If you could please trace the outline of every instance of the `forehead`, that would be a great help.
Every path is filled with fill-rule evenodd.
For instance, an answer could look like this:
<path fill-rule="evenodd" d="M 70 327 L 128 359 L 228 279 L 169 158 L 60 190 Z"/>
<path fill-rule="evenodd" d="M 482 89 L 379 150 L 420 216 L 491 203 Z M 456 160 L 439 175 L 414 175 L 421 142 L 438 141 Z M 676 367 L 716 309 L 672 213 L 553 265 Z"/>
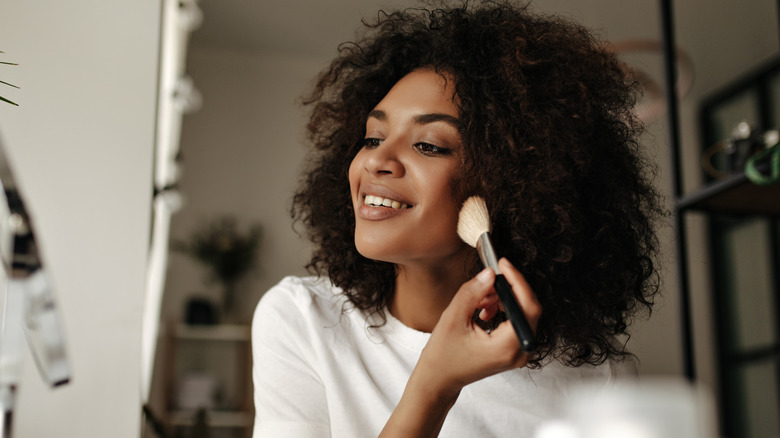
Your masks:
<path fill-rule="evenodd" d="M 447 76 L 429 69 L 420 69 L 409 73 L 397 82 L 377 106 L 376 109 L 385 109 L 389 107 L 402 107 L 420 113 L 436 113 L 447 114 L 453 117 L 458 117 L 458 109 L 454 101 L 455 91 L 454 82 Z"/>

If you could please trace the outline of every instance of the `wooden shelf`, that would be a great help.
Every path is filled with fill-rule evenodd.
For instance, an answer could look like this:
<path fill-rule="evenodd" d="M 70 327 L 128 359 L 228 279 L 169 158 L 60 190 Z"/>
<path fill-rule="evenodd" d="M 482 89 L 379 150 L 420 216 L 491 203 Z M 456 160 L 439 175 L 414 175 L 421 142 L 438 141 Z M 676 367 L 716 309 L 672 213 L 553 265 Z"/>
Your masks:
<path fill-rule="evenodd" d="M 226 428 L 235 427 L 246 428 L 252 426 L 252 418 L 251 414 L 245 411 L 230 411 L 208 410 L 206 413 L 206 423 L 209 427 L 218 428 Z M 195 419 L 197 412 L 193 410 L 182 410 L 170 412 L 170 424 L 179 427 L 193 426 L 195 423 Z"/>
<path fill-rule="evenodd" d="M 683 197 L 677 201 L 677 210 L 695 210 L 713 212 L 737 214 L 756 214 L 780 217 L 780 183 L 764 186 L 754 184 L 743 174 L 735 174 L 725 179 L 715 182 L 692 194 Z"/>
<path fill-rule="evenodd" d="M 214 325 L 197 325 L 177 324 L 173 326 L 174 337 L 180 340 L 211 341 L 249 341 L 251 332 L 249 325 L 230 325 L 226 324 Z"/>

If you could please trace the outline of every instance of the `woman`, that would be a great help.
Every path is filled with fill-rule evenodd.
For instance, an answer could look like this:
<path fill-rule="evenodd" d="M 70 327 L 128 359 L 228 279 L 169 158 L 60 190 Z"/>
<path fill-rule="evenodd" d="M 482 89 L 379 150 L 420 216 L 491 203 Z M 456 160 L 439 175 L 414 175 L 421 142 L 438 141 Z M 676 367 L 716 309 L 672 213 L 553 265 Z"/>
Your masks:
<path fill-rule="evenodd" d="M 587 380 L 606 385 L 621 374 L 631 373 L 633 364 L 624 348 L 629 320 L 641 309 L 649 310 L 658 287 L 653 259 L 657 246 L 651 222 L 661 212 L 636 140 L 640 128 L 632 113 L 636 87 L 627 81 L 616 57 L 582 27 L 556 18 L 543 18 L 510 3 L 486 3 L 453 8 L 382 13 L 359 42 L 341 46 L 339 57 L 321 74 L 307 103 L 313 106 L 308 129 L 315 153 L 293 204 L 293 217 L 305 225 L 315 247 L 309 267 L 316 277 L 285 279 L 263 297 L 254 316 L 253 335 L 256 417 L 255 436 L 519 436 L 530 437 L 541 422 L 552 417 L 571 385 Z M 474 249 L 460 240 L 456 232 L 459 206 L 470 195 L 483 196 L 489 208 L 500 266 L 536 334 L 538 347 L 534 352 L 523 351 L 501 310 L 493 288 L 494 272 L 483 269 Z"/>

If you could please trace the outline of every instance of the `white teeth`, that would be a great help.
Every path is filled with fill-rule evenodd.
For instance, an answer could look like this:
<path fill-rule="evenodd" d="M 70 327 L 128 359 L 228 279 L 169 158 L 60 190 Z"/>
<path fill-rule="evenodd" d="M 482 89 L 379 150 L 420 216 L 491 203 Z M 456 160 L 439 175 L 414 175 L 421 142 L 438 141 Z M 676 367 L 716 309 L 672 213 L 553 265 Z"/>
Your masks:
<path fill-rule="evenodd" d="M 409 208 L 410 206 L 401 202 L 387 198 L 383 198 L 378 196 L 370 195 L 366 195 L 364 199 L 364 204 L 372 206 L 380 206 L 389 207 L 395 209 L 402 209 Z"/>

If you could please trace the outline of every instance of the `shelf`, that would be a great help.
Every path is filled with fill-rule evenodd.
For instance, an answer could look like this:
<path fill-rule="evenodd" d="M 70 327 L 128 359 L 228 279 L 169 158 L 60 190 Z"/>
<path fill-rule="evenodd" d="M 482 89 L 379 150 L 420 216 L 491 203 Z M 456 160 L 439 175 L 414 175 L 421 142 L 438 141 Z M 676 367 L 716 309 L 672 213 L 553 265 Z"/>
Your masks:
<path fill-rule="evenodd" d="M 685 196 L 677 201 L 677 210 L 695 210 L 713 212 L 739 214 L 756 214 L 774 216 L 780 216 L 780 183 L 767 186 L 754 185 L 744 174 L 736 174 L 725 179 L 716 182 L 692 194 Z"/>
<path fill-rule="evenodd" d="M 166 324 L 165 373 L 163 386 L 167 388 L 164 398 L 165 414 L 162 422 L 165 428 L 171 432 L 178 429 L 196 426 L 197 410 L 194 406 L 202 405 L 219 407 L 205 410 L 205 426 L 209 429 L 221 429 L 220 434 L 226 429 L 230 429 L 231 436 L 251 437 L 254 414 L 252 403 L 251 359 L 251 327 L 245 324 L 192 325 L 173 321 Z M 191 372 L 209 376 L 217 386 L 222 402 L 200 403 L 200 399 L 207 395 L 207 401 L 216 397 L 211 388 L 203 389 L 196 382 L 192 389 L 182 385 L 181 376 Z M 204 391 L 209 394 L 197 394 Z"/>
<path fill-rule="evenodd" d="M 220 427 L 224 428 L 235 427 L 245 428 L 251 426 L 253 420 L 251 414 L 247 412 L 237 411 L 212 411 L 210 410 L 206 412 L 206 424 L 210 427 Z M 183 410 L 170 413 L 170 424 L 179 427 L 193 426 L 195 423 L 195 419 L 197 412 L 193 410 Z"/>
<path fill-rule="evenodd" d="M 216 325 L 197 325 L 177 324 L 173 326 L 174 336 L 180 340 L 209 341 L 249 341 L 251 332 L 249 325 L 228 325 L 224 324 Z"/>

